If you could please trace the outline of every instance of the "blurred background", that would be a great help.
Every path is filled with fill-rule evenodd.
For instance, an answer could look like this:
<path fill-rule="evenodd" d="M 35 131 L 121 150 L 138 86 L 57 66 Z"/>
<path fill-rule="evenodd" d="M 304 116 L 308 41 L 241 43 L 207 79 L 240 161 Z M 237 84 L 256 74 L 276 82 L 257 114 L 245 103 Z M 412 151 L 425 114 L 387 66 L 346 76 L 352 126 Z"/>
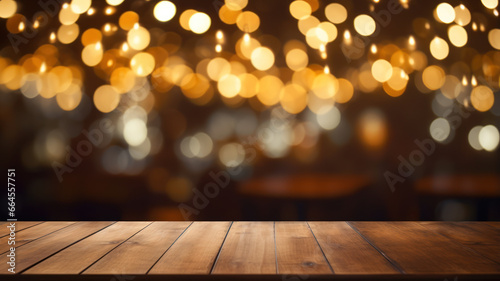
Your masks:
<path fill-rule="evenodd" d="M 467 1 L 436 1 L 394 0 L 338 1 L 310 0 L 281 1 L 245 0 L 184 1 L 106 0 L 52 0 L 30 1 L 0 0 L 0 148 L 2 169 L 16 169 L 16 201 L 19 220 L 485 220 L 500 220 L 500 153 L 498 148 L 500 119 L 500 30 L 497 0 Z"/>

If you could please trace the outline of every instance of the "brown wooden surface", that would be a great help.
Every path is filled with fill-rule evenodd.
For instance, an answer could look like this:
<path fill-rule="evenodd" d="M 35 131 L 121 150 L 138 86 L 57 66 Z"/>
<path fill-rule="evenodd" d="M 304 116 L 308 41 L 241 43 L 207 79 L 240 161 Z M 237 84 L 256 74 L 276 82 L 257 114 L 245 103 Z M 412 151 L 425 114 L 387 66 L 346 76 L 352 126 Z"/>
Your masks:
<path fill-rule="evenodd" d="M 145 274 L 152 266 L 167 250 L 191 223 L 189 222 L 154 222 L 127 241 L 122 244 L 98 261 L 82 273 L 86 274 Z M 142 257 L 139 259 L 134 257 Z"/>
<path fill-rule="evenodd" d="M 382 255 L 366 241 L 360 236 L 345 222 L 308 222 L 335 273 L 340 274 L 383 274 L 398 273 L 399 271 L 394 268 L 386 258 Z"/>
<path fill-rule="evenodd" d="M 16 226 L 16 232 L 26 229 L 39 224 L 41 224 L 44 222 L 31 222 L 25 221 L 27 222 L 14 222 Z M 6 236 L 10 234 L 10 230 L 6 227 L 12 222 L 5 222 L 0 225 L 0 237 L 2 237 Z"/>
<path fill-rule="evenodd" d="M 406 273 L 414 274 L 461 273 L 500 273 L 500 265 L 461 245 L 433 231 L 429 230 L 422 225 L 416 222 L 386 222 L 382 223 L 374 222 L 353 222 L 352 225 L 376 247 L 387 256 L 397 263 L 402 270 Z"/>
<path fill-rule="evenodd" d="M 421 223 L 426 227 L 447 237 L 455 241 L 496 262 L 500 264 L 500 230 L 486 224 L 475 222 L 464 222 L 460 223 L 444 222 L 426 222 Z"/>
<path fill-rule="evenodd" d="M 275 238 L 274 240 L 274 222 L 234 222 L 223 246 L 216 264 L 212 273 L 219 274 L 276 274 Z"/>
<path fill-rule="evenodd" d="M 16 273 L 27 277 L 48 276 L 65 280 L 70 276 L 81 274 L 105 274 L 107 280 L 112 280 L 109 274 L 114 274 L 116 280 L 128 280 L 129 275 L 164 274 L 202 276 L 210 274 L 215 277 L 262 274 L 268 276 L 281 276 L 282 280 L 302 280 L 336 275 L 340 279 L 352 276 L 359 278 L 371 277 L 381 280 L 385 278 L 427 278 L 432 277 L 436 280 L 453 280 L 457 275 L 459 279 L 500 280 L 500 230 L 497 222 L 193 222 L 63 222 L 23 223 L 17 222 L 17 226 L 25 228 L 16 232 Z M 0 256 L 0 274 L 8 274 L 7 253 Z"/>
<path fill-rule="evenodd" d="M 278 268 L 278 273 L 283 274 L 331 274 L 332 271 L 315 238 L 311 230 L 306 222 L 275 222 L 276 240 L 276 252 Z"/>
<path fill-rule="evenodd" d="M 74 223 L 75 222 L 46 222 L 46 223 L 35 225 L 31 227 L 27 228 L 21 228 L 22 231 L 16 232 L 15 246 L 20 247 L 25 244 L 33 241 L 48 234 L 58 231 Z M 0 253 L 4 253 L 8 251 L 12 247 L 8 243 L 9 236 L 5 236 L 0 239 Z M 17 223 L 16 226 L 17 229 Z"/>
<path fill-rule="evenodd" d="M 231 223 L 229 222 L 194 222 L 179 238 L 172 246 L 159 260 L 153 267 L 149 273 L 152 274 L 184 274 L 188 272 L 192 274 L 209 274 L 213 264 Z"/>
<path fill-rule="evenodd" d="M 77 243 L 72 246 L 61 251 L 33 267 L 24 273 L 28 274 L 78 274 L 88 267 L 111 250 L 151 223 L 149 222 L 118 222 L 92 235 L 92 236 Z"/>

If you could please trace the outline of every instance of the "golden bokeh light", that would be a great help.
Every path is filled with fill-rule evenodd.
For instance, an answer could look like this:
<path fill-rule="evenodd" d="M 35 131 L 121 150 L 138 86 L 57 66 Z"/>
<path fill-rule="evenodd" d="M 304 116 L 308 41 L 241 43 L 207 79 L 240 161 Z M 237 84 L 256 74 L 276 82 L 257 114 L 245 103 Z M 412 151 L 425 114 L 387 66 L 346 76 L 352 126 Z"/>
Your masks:
<path fill-rule="evenodd" d="M 106 113 L 113 111 L 118 105 L 120 101 L 120 95 L 115 88 L 109 85 L 103 85 L 95 90 L 93 98 L 94 104 L 99 111 Z"/>
<path fill-rule="evenodd" d="M 72 0 L 70 6 L 72 11 L 77 14 L 82 14 L 84 13 L 90 8 L 92 0 Z"/>
<path fill-rule="evenodd" d="M 496 49 L 499 50 L 500 50 L 500 29 L 496 28 L 491 30 L 490 30 L 488 34 L 488 40 L 491 46 Z"/>
<path fill-rule="evenodd" d="M 440 3 L 436 8 L 436 13 L 439 20 L 444 23 L 450 23 L 454 21 L 455 19 L 455 11 L 453 7 L 450 4 L 446 3 Z"/>
<path fill-rule="evenodd" d="M 384 82 L 388 81 L 391 77 L 393 73 L 393 68 L 391 64 L 387 61 L 382 59 L 380 59 L 376 61 L 372 64 L 371 71 L 373 78 L 379 82 Z"/>
<path fill-rule="evenodd" d="M 320 23 L 319 19 L 312 15 L 298 21 L 298 27 L 300 32 L 304 35 L 306 35 L 309 30 L 318 26 Z"/>
<path fill-rule="evenodd" d="M 477 110 L 481 112 L 484 112 L 490 110 L 494 103 L 494 97 L 493 92 L 489 87 L 481 85 L 476 87 L 472 90 L 470 99 L 471 101 L 472 106 Z"/>
<path fill-rule="evenodd" d="M 103 50 L 102 45 L 99 41 L 98 43 L 92 44 L 85 46 L 82 52 L 82 60 L 86 65 L 90 66 L 94 66 L 100 63 L 103 57 Z"/>
<path fill-rule="evenodd" d="M 295 19 L 300 20 L 305 18 L 311 15 L 312 10 L 310 5 L 307 2 L 299 0 L 298 1 L 296 0 L 291 3 L 289 7 L 290 13 Z"/>
<path fill-rule="evenodd" d="M 168 1 L 160 1 L 155 5 L 154 10 L 154 15 L 157 20 L 161 22 L 166 22 L 170 20 L 175 16 L 176 12 L 176 7 L 172 2 Z"/>
<path fill-rule="evenodd" d="M 266 75 L 259 80 L 259 90 L 257 94 L 257 97 L 260 102 L 265 105 L 270 106 L 274 105 L 278 103 L 280 99 L 280 95 L 281 91 L 284 86 L 282 81 L 278 77 L 271 75 Z"/>
<path fill-rule="evenodd" d="M 361 35 L 365 36 L 369 36 L 373 34 L 375 32 L 376 28 L 376 24 L 373 18 L 368 15 L 364 14 L 357 16 L 354 20 L 354 27 L 357 32 Z"/>
<path fill-rule="evenodd" d="M 132 29 L 139 21 L 139 15 L 136 13 L 132 11 L 127 11 L 122 14 L 119 19 L 119 26 L 124 30 L 128 31 Z"/>
<path fill-rule="evenodd" d="M 330 21 L 335 24 L 339 24 L 344 22 L 347 18 L 347 11 L 345 7 L 340 4 L 336 3 L 331 3 L 325 7 L 325 12 L 326 18 Z"/>
<path fill-rule="evenodd" d="M 444 39 L 437 37 L 435 37 L 430 43 L 430 51 L 433 57 L 439 60 L 443 60 L 444 59 L 448 56 L 449 52 L 449 47 L 447 43 Z"/>
<path fill-rule="evenodd" d="M 117 92 L 121 94 L 125 93 L 129 91 L 134 87 L 135 83 L 135 76 L 134 72 L 130 69 L 126 67 L 119 67 L 115 69 L 114 69 L 111 75 L 110 80 L 110 84 Z"/>
<path fill-rule="evenodd" d="M 68 6 L 64 6 L 64 4 L 59 13 L 59 21 L 64 25 L 70 25 L 75 23 L 79 18 L 79 14 L 73 12 L 71 8 Z"/>
<path fill-rule="evenodd" d="M 422 74 L 422 80 L 424 84 L 428 89 L 432 90 L 436 90 L 440 88 L 445 82 L 445 74 L 444 70 L 440 67 L 435 65 L 432 65 L 425 68 Z"/>
<path fill-rule="evenodd" d="M 231 10 L 225 5 L 223 5 L 219 10 L 219 17 L 223 23 L 224 22 L 226 24 L 231 24 L 229 25 L 236 24 L 236 22 L 238 17 L 241 13 L 241 11 L 239 10 Z"/>
<path fill-rule="evenodd" d="M 260 24 L 260 19 L 258 15 L 253 12 L 249 11 L 245 11 L 238 15 L 236 22 L 237 25 L 240 30 L 247 33 L 251 33 L 255 31 L 259 28 Z"/>
<path fill-rule="evenodd" d="M 201 12 L 196 12 L 190 17 L 189 22 L 189 29 L 193 32 L 197 34 L 202 34 L 206 32 L 210 27 L 211 25 L 211 21 L 210 17 L 206 14 Z"/>
<path fill-rule="evenodd" d="M 211 59 L 207 66 L 207 71 L 209 78 L 215 81 L 217 81 L 224 76 L 228 75 L 231 71 L 231 66 L 229 62 L 225 59 L 221 57 Z"/>
<path fill-rule="evenodd" d="M 264 71 L 269 69 L 270 68 L 274 65 L 274 60 L 275 60 L 273 52 L 269 48 L 265 47 L 257 47 L 252 51 L 251 58 L 251 62 L 254 67 L 259 70 Z"/>
<path fill-rule="evenodd" d="M 333 98 L 336 94 L 339 88 L 339 83 L 335 76 L 331 74 L 323 73 L 321 73 L 315 77 L 311 89 L 316 96 L 322 99 L 328 99 Z"/>
<path fill-rule="evenodd" d="M 17 2 L 13 0 L 4 0 L 0 1 L 0 17 L 3 18 L 9 18 L 13 16 L 16 13 L 17 9 Z"/>
<path fill-rule="evenodd" d="M 69 44 L 76 40 L 79 35 L 79 26 L 76 24 L 73 24 L 69 25 L 61 25 L 58 30 L 57 35 L 58 40 L 62 43 L 65 44 Z"/>
<path fill-rule="evenodd" d="M 81 40 L 83 46 L 86 46 L 90 44 L 95 44 L 101 41 L 102 39 L 102 34 L 99 30 L 94 28 L 89 28 L 91 29 L 87 29 L 82 35 Z"/>
<path fill-rule="evenodd" d="M 134 27 L 128 31 L 127 36 L 127 42 L 128 44 L 132 49 L 140 51 L 144 49 L 149 45 L 150 41 L 150 35 L 149 31 L 145 28 L 141 26 L 140 26 L 136 23 Z"/>
<path fill-rule="evenodd" d="M 238 76 L 231 74 L 222 77 L 218 80 L 217 87 L 221 95 L 228 98 L 232 98 L 236 96 L 241 90 L 241 81 Z"/>
<path fill-rule="evenodd" d="M 56 95 L 56 101 L 60 108 L 66 111 L 70 111 L 74 109 L 80 104 L 82 97 L 82 95 L 81 90 L 79 86 L 75 84 L 71 84 L 68 88 L 68 89 Z"/>
<path fill-rule="evenodd" d="M 487 8 L 490 9 L 495 9 L 498 5 L 498 0 L 481 0 L 482 4 Z"/>
<path fill-rule="evenodd" d="M 306 52 L 300 49 L 293 49 L 286 53 L 286 63 L 289 68 L 295 71 L 298 71 L 303 69 L 307 66 L 309 61 L 308 56 Z"/>
<path fill-rule="evenodd" d="M 106 0 L 106 3 L 112 6 L 117 6 L 124 2 L 124 0 Z"/>
<path fill-rule="evenodd" d="M 240 96 L 244 98 L 250 98 L 254 96 L 258 93 L 259 89 L 259 80 L 255 75 L 246 73 L 243 73 L 238 76 L 241 82 L 241 89 L 239 93 Z"/>
<path fill-rule="evenodd" d="M 467 32 L 464 28 L 459 25 L 453 25 L 449 27 L 448 32 L 448 36 L 452 44 L 457 47 L 462 47 L 466 45 L 468 38 Z"/>
<path fill-rule="evenodd" d="M 307 93 L 305 89 L 299 85 L 292 83 L 290 83 L 282 88 L 280 95 L 280 102 L 282 107 L 289 113 L 293 114 L 297 114 L 301 112 L 306 108 L 308 99 Z"/>
<path fill-rule="evenodd" d="M 455 23 L 456 23 L 461 26 L 465 26 L 469 24 L 471 20 L 471 14 L 469 10 L 465 5 L 461 4 L 454 8 L 455 12 Z"/>
<path fill-rule="evenodd" d="M 334 98 L 336 102 L 341 103 L 345 103 L 349 102 L 352 98 L 354 94 L 354 88 L 352 84 L 349 80 L 343 78 L 339 78 L 338 80 L 339 86 L 338 90 Z"/>
<path fill-rule="evenodd" d="M 248 0 L 225 0 L 225 5 L 231 10 L 236 11 L 244 9 L 247 5 L 248 4 Z"/>
<path fill-rule="evenodd" d="M 144 52 L 140 52 L 133 56 L 133 57 L 130 61 L 130 67 L 135 74 L 140 77 L 144 77 L 150 74 L 154 70 L 155 64 L 155 60 L 153 56 L 149 53 Z"/>

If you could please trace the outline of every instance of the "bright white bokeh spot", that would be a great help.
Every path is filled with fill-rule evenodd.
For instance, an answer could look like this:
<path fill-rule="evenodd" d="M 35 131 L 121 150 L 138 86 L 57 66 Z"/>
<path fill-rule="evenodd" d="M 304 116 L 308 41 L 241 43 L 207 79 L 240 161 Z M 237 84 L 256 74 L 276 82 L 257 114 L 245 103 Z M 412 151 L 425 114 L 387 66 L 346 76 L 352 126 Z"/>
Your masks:
<path fill-rule="evenodd" d="M 174 16 L 176 12 L 176 7 L 172 2 L 168 1 L 159 1 L 155 6 L 154 11 L 154 15 L 157 20 L 161 22 L 166 22 L 172 19 Z"/>
<path fill-rule="evenodd" d="M 146 125 L 144 121 L 140 119 L 134 118 L 125 123 L 123 131 L 123 134 L 124 138 L 129 145 L 133 146 L 137 146 L 141 144 L 146 140 L 147 136 L 147 129 Z"/>
<path fill-rule="evenodd" d="M 479 134 L 483 126 L 475 126 L 475 127 L 471 129 L 468 135 L 468 141 L 472 148 L 479 151 L 483 149 L 479 141 Z"/>
<path fill-rule="evenodd" d="M 499 143 L 500 139 L 500 135 L 498 130 L 495 126 L 491 125 L 487 125 L 482 128 L 479 133 L 479 142 L 483 149 L 487 151 L 494 151 L 497 147 Z"/>
<path fill-rule="evenodd" d="M 451 127 L 450 124 L 447 119 L 443 118 L 437 118 L 431 123 L 430 128 L 430 133 L 433 139 L 439 142 L 445 141 L 449 136 L 451 131 Z"/>
<path fill-rule="evenodd" d="M 316 119 L 321 128 L 325 129 L 326 130 L 332 130 L 336 128 L 339 124 L 341 120 L 341 115 L 339 110 L 335 107 L 331 107 L 329 110 L 316 115 Z"/>

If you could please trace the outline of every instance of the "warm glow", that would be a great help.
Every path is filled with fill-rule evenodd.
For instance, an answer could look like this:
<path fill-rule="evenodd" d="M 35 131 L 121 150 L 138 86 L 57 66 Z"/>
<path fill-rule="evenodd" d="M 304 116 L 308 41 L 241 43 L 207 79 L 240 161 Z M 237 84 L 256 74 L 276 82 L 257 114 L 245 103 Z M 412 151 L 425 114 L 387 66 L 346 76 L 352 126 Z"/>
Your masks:
<path fill-rule="evenodd" d="M 354 25 L 355 29 L 359 34 L 364 36 L 368 36 L 372 35 L 375 31 L 376 27 L 376 24 L 372 17 L 363 14 L 358 16 L 354 19 Z"/>
<path fill-rule="evenodd" d="M 430 51 L 433 57 L 439 60 L 443 60 L 444 59 L 448 56 L 449 52 L 449 47 L 446 41 L 441 38 L 437 37 L 436 37 L 431 41 L 430 46 Z"/>
<path fill-rule="evenodd" d="M 339 24 L 343 22 L 347 19 L 347 11 L 343 5 L 336 3 L 331 3 L 325 7 L 325 14 L 328 20 L 335 24 Z"/>
<path fill-rule="evenodd" d="M 254 50 L 253 51 L 251 55 L 251 62 L 254 67 L 259 70 L 264 71 L 270 68 L 274 65 L 274 60 L 275 60 L 273 52 L 268 48 L 266 47 L 259 47 Z"/>
<path fill-rule="evenodd" d="M 197 12 L 192 15 L 189 20 L 189 27 L 191 31 L 197 34 L 201 34 L 206 32 L 210 27 L 211 23 L 211 21 L 210 17 L 206 14 L 201 12 Z"/>
<path fill-rule="evenodd" d="M 155 6 L 154 11 L 154 15 L 157 20 L 161 22 L 166 22 L 172 19 L 174 16 L 176 12 L 176 7 L 172 2 L 168 1 L 159 1 Z"/>

